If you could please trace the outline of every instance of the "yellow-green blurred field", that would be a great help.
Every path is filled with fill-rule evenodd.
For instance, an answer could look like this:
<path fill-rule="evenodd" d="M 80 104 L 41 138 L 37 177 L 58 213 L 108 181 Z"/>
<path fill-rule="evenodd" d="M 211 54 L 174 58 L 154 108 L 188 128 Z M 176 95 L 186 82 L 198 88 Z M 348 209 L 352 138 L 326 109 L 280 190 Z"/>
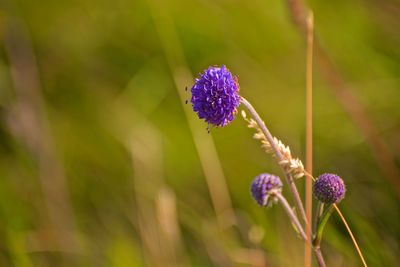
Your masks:
<path fill-rule="evenodd" d="M 118 266 L 122 267 L 147 266 L 199 266 L 303 266 L 304 244 L 297 236 L 280 205 L 267 210 L 256 205 L 250 196 L 249 185 L 254 176 L 261 172 L 281 173 L 274 159 L 264 153 L 240 115 L 226 128 L 211 128 L 211 134 L 185 101 L 189 99 L 193 78 L 210 65 L 225 65 L 240 78 L 241 94 L 253 103 L 273 133 L 289 145 L 294 155 L 305 160 L 305 98 L 306 42 L 291 16 L 289 4 L 297 1 L 257 0 L 170 0 L 2 0 L 0 7 L 0 266 L 30 267 L 35 266 Z M 314 55 L 314 175 L 330 171 L 344 177 L 348 192 L 340 207 L 353 230 L 369 266 L 400 266 L 400 1 L 342 0 L 334 1 L 312 0 L 307 3 L 314 11 L 316 48 Z M 362 266 L 343 224 L 335 213 L 327 226 L 322 247 L 328 266 Z M 297 187 L 303 193 L 304 181 L 300 180 Z M 290 199 L 286 184 L 283 193 Z"/>

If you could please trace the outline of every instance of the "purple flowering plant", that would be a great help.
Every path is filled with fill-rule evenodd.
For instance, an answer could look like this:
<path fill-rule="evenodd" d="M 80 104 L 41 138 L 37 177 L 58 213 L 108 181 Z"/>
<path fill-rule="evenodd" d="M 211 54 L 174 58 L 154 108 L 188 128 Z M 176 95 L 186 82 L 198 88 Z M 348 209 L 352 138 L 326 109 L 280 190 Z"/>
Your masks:
<path fill-rule="evenodd" d="M 239 86 L 236 76 L 233 76 L 229 70 L 223 65 L 220 67 L 210 67 L 201 74 L 199 76 L 191 89 L 192 96 L 191 101 L 194 110 L 200 119 L 204 119 L 209 125 L 219 126 L 223 127 L 230 123 L 234 118 L 240 103 Z"/>
<path fill-rule="evenodd" d="M 257 176 L 256 176 L 251 184 L 251 193 L 256 202 L 261 206 L 269 207 L 275 203 L 279 201 L 276 195 L 282 193 L 282 183 L 279 177 L 271 174 L 263 173 Z"/>
<path fill-rule="evenodd" d="M 315 196 L 319 201 L 323 203 L 328 204 L 338 203 L 344 198 L 346 189 L 343 181 L 338 175 L 326 173 L 319 176 L 315 182 L 313 187 L 313 191 Z"/>
<path fill-rule="evenodd" d="M 221 67 L 211 66 L 199 75 L 191 89 L 191 102 L 193 109 L 197 114 L 199 118 L 204 120 L 209 126 L 224 127 L 234 120 L 238 108 L 241 103 L 249 112 L 250 117 L 242 110 L 242 117 L 248 122 L 248 127 L 255 130 L 254 139 L 259 140 L 264 150 L 275 157 L 282 170 L 289 188 L 294 200 L 296 209 L 293 209 L 282 193 L 283 185 L 279 176 L 267 173 L 263 173 L 256 176 L 252 182 L 250 188 L 251 194 L 257 204 L 263 207 L 270 207 L 275 203 L 281 203 L 297 233 L 306 243 L 312 246 L 317 262 L 320 267 L 326 266 L 321 250 L 320 245 L 324 228 L 337 203 L 344 198 L 346 189 L 343 181 L 338 175 L 326 173 L 319 176 L 314 182 L 313 191 L 315 197 L 318 201 L 314 219 L 313 240 L 309 240 L 305 232 L 306 227 L 309 227 L 304 207 L 296 186 L 295 180 L 306 176 L 313 177 L 305 171 L 301 160 L 293 157 L 289 147 L 285 145 L 277 138 L 272 136 L 265 124 L 252 105 L 243 97 L 239 95 L 239 89 L 238 78 L 223 65 Z"/>

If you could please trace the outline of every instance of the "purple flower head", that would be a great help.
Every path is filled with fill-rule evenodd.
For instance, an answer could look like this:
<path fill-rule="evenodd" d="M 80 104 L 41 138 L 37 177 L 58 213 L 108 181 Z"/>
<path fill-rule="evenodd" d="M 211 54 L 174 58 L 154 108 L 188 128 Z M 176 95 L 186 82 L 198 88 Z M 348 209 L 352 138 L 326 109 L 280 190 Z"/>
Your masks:
<path fill-rule="evenodd" d="M 343 181 L 338 175 L 326 173 L 319 176 L 315 182 L 313 188 L 313 192 L 315 197 L 320 201 L 326 204 L 331 204 L 338 203 L 344 198 L 346 189 Z"/>
<path fill-rule="evenodd" d="M 282 183 L 279 177 L 268 173 L 264 173 L 255 177 L 251 185 L 251 193 L 253 197 L 260 206 L 270 207 L 274 203 L 278 201 L 277 197 L 274 194 L 282 192 Z"/>
<path fill-rule="evenodd" d="M 228 124 L 233 120 L 240 102 L 239 85 L 237 81 L 237 77 L 232 75 L 230 71 L 223 65 L 220 67 L 210 67 L 196 78 L 195 83 L 191 89 L 192 96 L 191 99 L 193 110 L 197 113 L 199 118 L 204 120 L 208 123 L 213 125 L 222 127 Z"/>

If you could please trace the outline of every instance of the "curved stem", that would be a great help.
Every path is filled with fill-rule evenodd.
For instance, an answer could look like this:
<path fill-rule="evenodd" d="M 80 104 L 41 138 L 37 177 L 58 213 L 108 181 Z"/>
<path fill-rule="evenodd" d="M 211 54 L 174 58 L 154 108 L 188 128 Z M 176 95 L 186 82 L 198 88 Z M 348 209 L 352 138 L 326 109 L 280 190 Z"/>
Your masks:
<path fill-rule="evenodd" d="M 332 205 L 330 205 L 325 211 L 321 217 L 317 227 L 316 235 L 313 241 L 313 245 L 316 247 L 319 247 L 322 239 L 322 236 L 324 229 L 325 226 L 334 210 L 334 206 Z"/>
<path fill-rule="evenodd" d="M 245 98 L 241 97 L 241 101 L 242 103 L 250 113 L 253 118 L 257 123 L 261 129 L 264 135 L 272 147 L 279 162 L 284 160 L 283 156 L 280 152 L 274 139 L 263 121 L 254 108 Z M 308 223 L 304 207 L 297 189 L 295 185 L 294 180 L 291 174 L 289 173 L 279 164 L 282 168 L 285 175 L 291 191 L 293 195 L 298 209 L 306 225 L 308 226 Z M 297 228 L 301 236 L 306 243 L 311 246 L 311 244 L 308 239 L 301 224 L 288 203 L 284 197 L 280 193 L 276 194 L 276 195 L 283 205 L 285 210 L 293 223 Z M 326 267 L 320 247 L 313 247 L 319 267 Z"/>
<path fill-rule="evenodd" d="M 313 233 L 316 234 L 317 228 L 318 225 L 323 212 L 324 207 L 324 203 L 317 201 L 317 205 L 315 214 L 314 218 L 313 227 Z"/>
<path fill-rule="evenodd" d="M 242 103 L 250 113 L 253 118 L 257 123 L 261 129 L 263 133 L 273 149 L 278 160 L 280 162 L 284 160 L 283 156 L 279 150 L 275 141 L 273 137 L 266 126 L 264 122 L 254 108 L 245 98 L 241 97 L 241 101 Z M 303 204 L 297 189 L 295 185 L 294 180 L 291 174 L 284 168 L 279 164 L 278 165 L 282 167 L 283 171 L 285 174 L 287 182 L 294 197 L 296 205 L 306 225 L 308 225 L 308 221 L 306 215 Z"/>
<path fill-rule="evenodd" d="M 275 195 L 279 200 L 283 206 L 286 212 L 290 218 L 292 222 L 296 227 L 299 233 L 304 240 L 307 241 L 307 237 L 304 230 L 297 217 L 294 213 L 292 209 L 285 198 L 281 193 L 276 193 Z"/>
<path fill-rule="evenodd" d="M 326 267 L 326 266 L 319 244 L 313 247 L 308 240 L 307 236 L 296 215 L 294 213 L 284 196 L 280 193 L 275 193 L 275 195 L 281 203 L 292 222 L 296 227 L 299 233 L 302 238 L 306 243 L 308 245 L 312 246 L 318 263 L 319 267 Z"/>
<path fill-rule="evenodd" d="M 368 267 L 368 266 L 365 260 L 357 241 L 354 236 L 350 227 L 347 222 L 345 218 L 336 204 L 333 205 L 339 215 L 347 230 L 350 236 L 358 254 L 363 264 L 363 266 Z"/>

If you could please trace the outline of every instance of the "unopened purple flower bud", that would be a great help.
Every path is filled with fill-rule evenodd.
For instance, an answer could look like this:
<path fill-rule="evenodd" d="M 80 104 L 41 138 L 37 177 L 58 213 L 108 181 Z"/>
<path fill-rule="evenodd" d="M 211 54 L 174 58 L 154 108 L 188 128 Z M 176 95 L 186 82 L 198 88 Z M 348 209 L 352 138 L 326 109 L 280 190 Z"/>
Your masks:
<path fill-rule="evenodd" d="M 338 175 L 326 173 L 319 176 L 315 182 L 313 188 L 313 192 L 315 197 L 320 201 L 326 204 L 331 204 L 338 203 L 344 198 L 346 189 L 343 181 Z"/>
<path fill-rule="evenodd" d="M 230 71 L 223 65 L 220 67 L 215 67 L 217 66 L 210 67 L 196 78 L 195 83 L 191 89 L 192 96 L 191 101 L 194 110 L 200 119 L 204 119 L 206 122 L 215 126 L 220 126 L 222 127 L 230 123 L 234 118 L 240 103 L 239 86 L 237 81 L 237 77 L 232 75 Z"/>
<path fill-rule="evenodd" d="M 255 177 L 251 185 L 251 193 L 253 197 L 260 206 L 270 207 L 272 204 L 277 202 L 278 200 L 276 196 L 277 192 L 279 195 L 282 191 L 282 183 L 279 177 L 268 173 L 264 173 Z"/>

